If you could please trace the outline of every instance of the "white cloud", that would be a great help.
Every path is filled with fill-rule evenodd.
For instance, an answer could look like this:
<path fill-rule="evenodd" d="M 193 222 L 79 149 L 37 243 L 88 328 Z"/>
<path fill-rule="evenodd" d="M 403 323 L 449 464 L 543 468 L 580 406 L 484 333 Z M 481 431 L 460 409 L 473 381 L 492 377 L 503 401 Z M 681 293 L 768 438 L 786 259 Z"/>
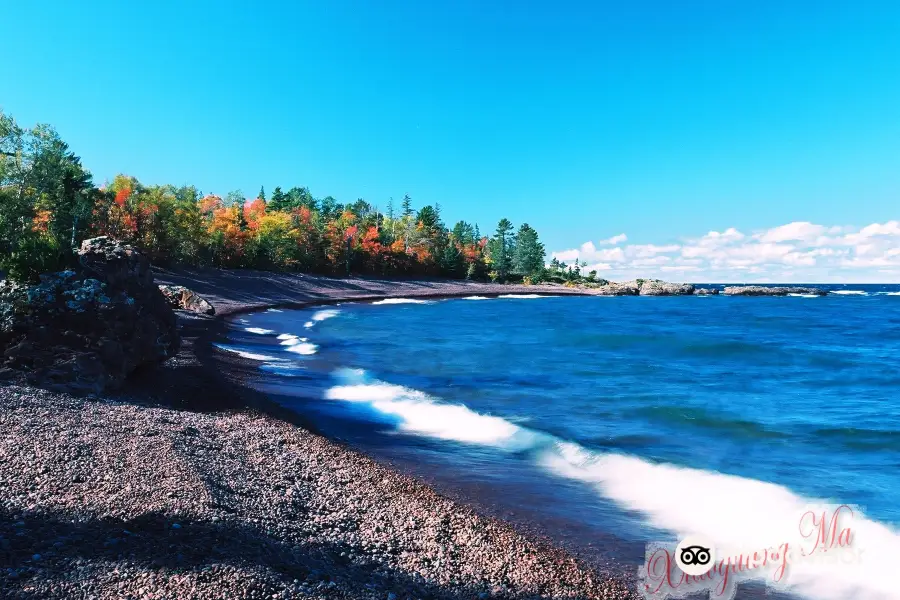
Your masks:
<path fill-rule="evenodd" d="M 554 252 L 553 256 L 564 262 L 585 261 L 590 265 L 586 270 L 606 271 L 605 277 L 613 279 L 629 279 L 640 277 L 682 276 L 693 281 L 824 282 L 900 281 L 900 221 L 874 223 L 861 227 L 829 226 L 803 221 L 797 221 L 747 234 L 733 227 L 682 240 L 679 244 L 620 244 L 628 239 L 624 234 L 600 241 L 599 247 L 592 242 L 586 242 L 576 249 Z"/>
<path fill-rule="evenodd" d="M 626 234 L 622 233 L 600 241 L 599 243 L 602 245 L 616 245 L 625 242 L 628 238 Z"/>
<path fill-rule="evenodd" d="M 770 229 L 757 236 L 760 241 L 768 243 L 772 242 L 799 241 L 816 239 L 827 232 L 828 228 L 808 222 L 793 222 L 788 224 Z"/>

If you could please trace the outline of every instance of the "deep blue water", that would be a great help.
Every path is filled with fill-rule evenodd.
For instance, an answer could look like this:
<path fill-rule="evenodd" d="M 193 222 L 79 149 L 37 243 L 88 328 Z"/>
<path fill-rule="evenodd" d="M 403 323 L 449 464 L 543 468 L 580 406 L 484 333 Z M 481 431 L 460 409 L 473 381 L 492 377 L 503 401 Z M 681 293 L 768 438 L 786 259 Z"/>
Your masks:
<path fill-rule="evenodd" d="M 900 343 L 900 286 L 834 286 L 834 290 L 863 292 L 815 298 L 646 297 L 573 297 L 461 299 L 391 304 L 348 304 L 301 311 L 270 311 L 244 316 L 236 322 L 226 347 L 260 360 L 260 387 L 306 416 L 325 431 L 417 473 L 504 516 L 521 519 L 578 550 L 602 556 L 618 547 L 622 561 L 639 560 L 644 542 L 695 530 L 730 542 L 781 524 L 796 502 L 815 500 L 858 505 L 860 529 L 877 531 L 860 540 L 874 554 L 900 551 Z"/>

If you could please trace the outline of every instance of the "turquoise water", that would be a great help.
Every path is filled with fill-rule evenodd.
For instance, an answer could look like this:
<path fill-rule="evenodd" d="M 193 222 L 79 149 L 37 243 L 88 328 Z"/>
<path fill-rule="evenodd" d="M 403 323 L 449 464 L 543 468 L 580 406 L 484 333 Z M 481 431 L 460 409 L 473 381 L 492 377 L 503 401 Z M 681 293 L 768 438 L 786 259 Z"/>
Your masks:
<path fill-rule="evenodd" d="M 850 286 L 823 298 L 630 297 L 620 298 L 576 297 L 472 299 L 343 305 L 303 311 L 273 311 L 243 316 L 225 347 L 259 360 L 264 377 L 259 386 L 332 433 L 387 459 L 400 462 L 496 509 L 535 522 L 539 529 L 583 549 L 605 552 L 618 544 L 623 560 L 638 560 L 644 542 L 696 531 L 730 544 L 789 521 L 791 511 L 807 502 L 851 503 L 857 507 L 857 541 L 874 557 L 862 573 L 822 571 L 832 592 L 852 583 L 855 597 L 878 597 L 888 584 L 877 580 L 878 557 L 900 551 L 900 399 L 900 297 L 897 286 Z M 801 582 L 795 590 L 811 597 L 832 597 Z"/>

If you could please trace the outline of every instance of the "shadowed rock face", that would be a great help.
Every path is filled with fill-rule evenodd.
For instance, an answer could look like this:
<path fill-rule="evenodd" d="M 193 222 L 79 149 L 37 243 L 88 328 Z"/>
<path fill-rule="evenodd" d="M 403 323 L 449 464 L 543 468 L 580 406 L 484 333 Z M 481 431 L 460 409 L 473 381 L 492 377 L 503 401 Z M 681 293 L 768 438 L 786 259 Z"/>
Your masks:
<path fill-rule="evenodd" d="M 185 310 L 202 314 L 211 315 L 215 314 L 215 309 L 208 301 L 193 291 L 183 286 L 171 285 L 159 285 L 158 287 L 172 308 Z"/>
<path fill-rule="evenodd" d="M 827 291 L 818 288 L 806 287 L 780 287 L 758 286 L 731 286 L 724 288 L 724 295 L 741 296 L 784 296 L 790 294 L 812 294 L 822 296 L 827 295 Z"/>
<path fill-rule="evenodd" d="M 3 354 L 0 378 L 22 380 L 50 390 L 95 393 L 121 385 L 129 374 L 141 365 L 159 362 L 175 354 L 179 347 L 179 337 L 174 313 L 153 281 L 150 264 L 146 257 L 130 246 L 102 237 L 84 241 L 79 253 L 80 268 L 41 276 L 41 284 L 28 286 L 5 281 L 0 284 L 0 350 Z"/>

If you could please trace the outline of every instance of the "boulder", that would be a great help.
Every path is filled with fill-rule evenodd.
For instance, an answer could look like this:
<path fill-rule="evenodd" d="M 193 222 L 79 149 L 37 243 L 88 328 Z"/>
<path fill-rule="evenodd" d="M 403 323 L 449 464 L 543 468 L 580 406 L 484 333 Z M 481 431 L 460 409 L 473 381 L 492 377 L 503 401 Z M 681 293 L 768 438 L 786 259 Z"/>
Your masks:
<path fill-rule="evenodd" d="M 694 295 L 704 296 L 709 295 L 719 295 L 720 291 L 718 288 L 694 288 Z"/>
<path fill-rule="evenodd" d="M 637 281 L 632 281 L 620 283 L 609 282 L 594 289 L 592 293 L 605 296 L 620 296 L 639 295 L 640 291 L 640 286 Z"/>
<path fill-rule="evenodd" d="M 193 291 L 183 286 L 169 285 L 158 285 L 160 290 L 169 303 L 172 308 L 184 310 L 209 315 L 215 314 L 215 310 L 211 303 Z"/>
<path fill-rule="evenodd" d="M 690 284 L 676 283 L 671 283 L 653 279 L 637 280 L 639 284 L 639 294 L 643 296 L 660 296 L 683 295 L 691 295 L 694 291 L 694 286 Z"/>
<path fill-rule="evenodd" d="M 0 369 L 7 379 L 25 380 L 32 384 L 59 391 L 97 393 L 120 386 L 129 374 L 140 366 L 157 363 L 177 353 L 180 344 L 175 315 L 165 298 L 154 283 L 148 259 L 133 247 L 102 237 L 84 241 L 79 253 L 79 269 L 43 275 L 38 285 L 24 285 L 6 281 L 0 283 Z"/>
<path fill-rule="evenodd" d="M 760 286 L 754 285 L 752 286 L 732 286 L 724 288 L 723 294 L 733 296 L 785 296 L 791 294 L 817 295 L 822 296 L 827 295 L 827 291 L 811 287 Z"/>

